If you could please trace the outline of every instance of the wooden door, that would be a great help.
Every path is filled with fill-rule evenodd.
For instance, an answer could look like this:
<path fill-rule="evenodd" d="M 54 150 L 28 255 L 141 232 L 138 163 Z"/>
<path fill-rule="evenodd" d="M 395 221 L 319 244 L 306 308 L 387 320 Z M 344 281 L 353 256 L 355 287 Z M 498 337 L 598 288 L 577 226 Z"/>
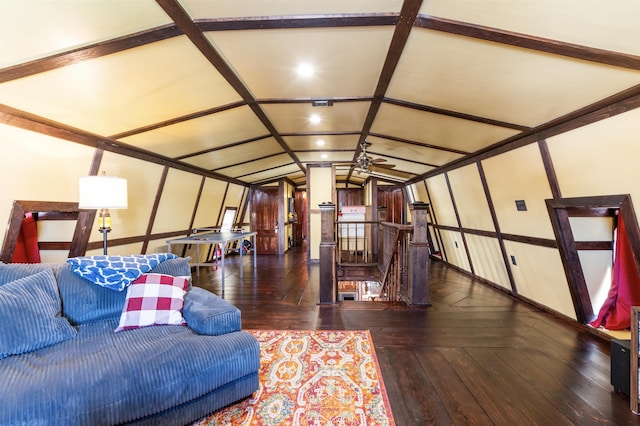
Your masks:
<path fill-rule="evenodd" d="M 257 188 L 252 191 L 251 210 L 251 229 L 257 232 L 256 243 L 257 253 L 262 254 L 278 254 L 278 232 L 283 232 L 283 224 L 278 223 L 279 212 L 278 193 L 278 188 Z"/>

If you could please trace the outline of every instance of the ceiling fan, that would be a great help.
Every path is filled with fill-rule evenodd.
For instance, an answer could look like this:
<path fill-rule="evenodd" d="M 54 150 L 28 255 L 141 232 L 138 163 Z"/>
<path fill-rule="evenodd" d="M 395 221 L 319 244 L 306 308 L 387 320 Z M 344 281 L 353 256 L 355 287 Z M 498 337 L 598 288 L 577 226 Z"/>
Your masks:
<path fill-rule="evenodd" d="M 381 164 L 388 160 L 380 158 L 374 159 L 369 156 L 366 150 L 372 143 L 364 141 L 360 145 L 361 151 L 355 162 L 351 163 L 355 168 L 356 173 L 369 173 L 376 168 L 391 169 L 396 166 L 392 164 Z"/>

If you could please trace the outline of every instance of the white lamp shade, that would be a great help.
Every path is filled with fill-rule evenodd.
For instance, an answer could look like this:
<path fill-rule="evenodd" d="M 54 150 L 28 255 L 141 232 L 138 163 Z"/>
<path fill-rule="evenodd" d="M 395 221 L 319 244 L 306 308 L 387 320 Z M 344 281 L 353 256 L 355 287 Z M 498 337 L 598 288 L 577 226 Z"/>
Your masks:
<path fill-rule="evenodd" d="M 79 208 L 84 209 L 99 209 L 103 208 L 112 209 L 123 209 L 128 207 L 127 187 L 127 183 L 126 179 L 112 176 L 101 176 L 85 176 L 79 178 Z"/>

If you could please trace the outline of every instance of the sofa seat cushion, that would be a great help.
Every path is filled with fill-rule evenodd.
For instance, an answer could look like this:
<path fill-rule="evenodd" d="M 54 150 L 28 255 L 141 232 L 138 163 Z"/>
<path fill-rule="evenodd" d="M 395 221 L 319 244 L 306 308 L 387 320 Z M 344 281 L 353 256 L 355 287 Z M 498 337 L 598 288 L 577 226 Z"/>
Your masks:
<path fill-rule="evenodd" d="M 0 360 L 0 424 L 47 424 L 74 425 L 115 424 L 132 421 L 191 401 L 228 383 L 259 371 L 259 344 L 253 336 L 243 331 L 217 336 L 205 336 L 197 334 L 187 327 L 170 325 L 142 328 L 116 333 L 117 319 L 79 326 L 78 335 L 73 339 L 29 353 Z"/>

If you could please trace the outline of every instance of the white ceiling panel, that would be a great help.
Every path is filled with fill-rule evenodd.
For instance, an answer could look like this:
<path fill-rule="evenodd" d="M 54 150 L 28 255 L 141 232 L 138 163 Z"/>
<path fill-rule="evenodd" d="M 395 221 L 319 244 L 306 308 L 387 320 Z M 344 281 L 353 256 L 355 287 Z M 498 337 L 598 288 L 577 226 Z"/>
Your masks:
<path fill-rule="evenodd" d="M 293 151 L 310 150 L 326 151 L 331 150 L 340 150 L 349 149 L 353 153 L 358 144 L 359 134 L 349 135 L 327 135 L 317 134 L 319 135 L 291 136 L 285 136 L 283 139 Z"/>
<path fill-rule="evenodd" d="M 122 139 L 126 143 L 171 157 L 178 157 L 229 144 L 249 139 L 267 134 L 265 127 L 255 116 L 249 107 L 245 106 L 164 127 Z M 239 127 L 238 123 L 243 123 Z"/>
<path fill-rule="evenodd" d="M 421 29 L 416 29 L 411 35 L 387 92 L 389 97 L 520 125 L 535 126 L 590 104 L 640 82 L 640 71 L 627 70 L 508 46 L 490 42 Z"/>
<path fill-rule="evenodd" d="M 239 144 L 225 149 L 219 149 L 197 156 L 186 158 L 182 161 L 209 170 L 214 170 L 240 163 L 253 160 L 260 157 L 271 155 L 279 153 L 283 153 L 283 149 L 274 138 L 267 138 L 257 141 Z"/>
<path fill-rule="evenodd" d="M 394 28 L 390 25 L 379 27 L 358 27 L 261 30 L 210 32 L 206 34 L 216 49 L 220 52 L 256 98 L 309 98 L 370 96 L 375 89 L 383 65 Z M 297 67 L 302 64 L 308 64 L 314 71 L 312 76 L 302 77 L 297 74 Z"/>
<path fill-rule="evenodd" d="M 153 0 L 92 0 L 88 1 L 78 0 L 34 1 L 18 0 L 0 0 L 0 68 L 46 56 L 70 49 L 172 23 L 164 11 Z M 34 36 L 33 31 L 42 36 Z"/>
<path fill-rule="evenodd" d="M 134 49 L 86 61 L 5 83 L 0 85 L 0 102 L 60 122 L 106 136 L 171 119 L 240 100 L 239 96 L 186 37 L 177 37 Z"/>
<path fill-rule="evenodd" d="M 470 23 L 582 45 L 640 55 L 640 3 L 636 0 L 610 0 L 605 2 L 598 0 L 539 0 L 513 1 L 495 0 L 473 1 L 430 0 L 423 3 L 420 13 Z"/>
<path fill-rule="evenodd" d="M 262 108 L 276 128 L 281 134 L 290 133 L 315 133 L 336 131 L 341 132 L 358 131 L 362 129 L 370 105 L 369 102 L 337 102 L 331 107 L 313 107 L 310 103 L 300 104 L 296 103 L 290 104 L 272 104 L 262 105 Z M 309 120 L 314 114 L 318 116 L 320 120 L 316 125 Z"/>
<path fill-rule="evenodd" d="M 304 186 L 304 164 L 350 162 L 360 150 L 359 141 L 368 141 L 370 158 L 383 158 L 396 167 L 379 176 L 382 182 L 403 182 L 436 174 L 440 168 L 504 141 L 504 150 L 540 136 L 548 123 L 563 123 L 558 127 L 566 130 L 635 106 L 640 92 L 640 2 L 636 0 L 513 0 L 439 0 L 416 2 L 397 0 L 179 0 L 163 9 L 155 0 L 0 0 L 0 123 L 133 156 L 124 143 L 143 150 L 163 165 L 168 157 L 183 164 L 168 163 L 197 174 L 209 170 L 249 184 L 287 179 Z M 336 174 L 345 186 L 361 184 L 368 176 L 351 174 L 351 168 L 339 165 Z M 304 78 L 296 70 L 303 63 L 313 70 Z M 312 107 L 313 100 L 326 100 L 332 107 Z M 118 143 L 106 144 L 105 138 L 117 139 Z"/>
<path fill-rule="evenodd" d="M 436 114 L 383 103 L 372 127 L 373 132 L 385 135 L 394 135 L 401 138 L 421 142 L 440 147 L 472 152 L 502 140 L 519 132 L 514 130 L 468 120 Z"/>

